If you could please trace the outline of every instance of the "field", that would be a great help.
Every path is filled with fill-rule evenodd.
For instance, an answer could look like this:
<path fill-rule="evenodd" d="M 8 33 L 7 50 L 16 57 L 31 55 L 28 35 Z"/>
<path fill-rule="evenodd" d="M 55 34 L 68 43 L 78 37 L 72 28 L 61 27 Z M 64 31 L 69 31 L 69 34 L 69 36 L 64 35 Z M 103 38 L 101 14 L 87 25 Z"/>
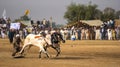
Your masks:
<path fill-rule="evenodd" d="M 11 56 L 13 48 L 13 46 L 9 44 L 9 43 L 8 39 L 0 39 L 0 67 L 120 67 L 120 41 L 116 40 L 115 41 L 111 40 L 112 41 L 104 40 L 79 40 L 73 41 L 67 40 L 65 44 L 61 44 L 61 53 L 59 57 L 54 57 L 56 53 L 52 48 L 49 48 L 48 51 L 51 57 L 50 58 L 46 58 L 46 57 L 43 53 L 41 59 L 38 58 L 38 53 L 39 49 L 37 47 L 33 47 L 27 52 L 25 57 L 23 58 L 14 58 Z"/>

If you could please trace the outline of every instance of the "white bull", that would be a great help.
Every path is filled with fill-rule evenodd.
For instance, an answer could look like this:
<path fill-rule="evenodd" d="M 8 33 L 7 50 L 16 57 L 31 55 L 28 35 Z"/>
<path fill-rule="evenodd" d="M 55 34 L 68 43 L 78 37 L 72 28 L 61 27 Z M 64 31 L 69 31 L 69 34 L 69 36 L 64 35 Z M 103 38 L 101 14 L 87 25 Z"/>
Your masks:
<path fill-rule="evenodd" d="M 50 39 L 43 37 L 40 35 L 29 34 L 25 39 L 24 42 L 24 44 L 20 52 L 20 54 L 23 54 L 25 47 L 29 46 L 30 49 L 31 46 L 35 46 L 39 47 L 40 51 L 39 49 L 40 55 L 39 53 L 39 58 L 41 58 L 41 54 L 42 52 L 46 54 L 48 58 L 49 56 L 45 49 L 44 50 L 44 46 L 46 46 L 46 44 L 52 44 Z"/>

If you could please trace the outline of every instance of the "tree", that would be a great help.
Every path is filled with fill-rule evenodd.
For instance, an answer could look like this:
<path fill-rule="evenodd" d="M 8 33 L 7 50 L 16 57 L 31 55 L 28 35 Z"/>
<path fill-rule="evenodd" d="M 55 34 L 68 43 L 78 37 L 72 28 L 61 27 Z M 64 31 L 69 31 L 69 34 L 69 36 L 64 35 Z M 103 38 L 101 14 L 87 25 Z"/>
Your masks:
<path fill-rule="evenodd" d="M 90 0 L 89 5 L 77 4 L 72 2 L 69 6 L 68 4 L 67 10 L 64 15 L 64 18 L 67 19 L 68 23 L 66 24 L 72 24 L 76 22 L 79 22 L 81 20 L 93 20 L 98 19 L 104 21 L 106 21 L 110 19 L 115 19 L 116 17 L 116 19 L 120 18 L 120 11 L 115 12 L 115 10 L 109 7 L 105 8 L 104 11 L 102 11 L 96 8 L 99 7 L 95 4 L 90 4 L 92 3 Z"/>
<path fill-rule="evenodd" d="M 101 11 L 98 9 L 97 8 L 94 16 L 94 19 L 101 19 L 102 15 L 102 11 Z"/>
<path fill-rule="evenodd" d="M 105 8 L 103 12 L 102 19 L 104 21 L 106 21 L 110 19 L 115 19 L 115 10 L 109 7 Z"/>
<path fill-rule="evenodd" d="M 85 19 L 87 20 L 91 20 L 95 19 L 95 15 L 97 11 L 96 7 L 97 9 L 97 5 L 91 5 L 91 4 L 86 7 L 86 12 Z"/>
<path fill-rule="evenodd" d="M 115 17 L 116 19 L 120 19 L 120 10 L 115 13 Z"/>
<path fill-rule="evenodd" d="M 85 7 L 86 9 L 86 6 L 84 5 L 78 4 L 77 9 L 78 10 L 76 10 L 78 14 L 77 15 L 77 20 L 79 21 L 80 20 L 84 20 L 86 11 Z"/>
<path fill-rule="evenodd" d="M 97 7 L 97 5 L 91 5 L 91 4 L 87 6 L 86 6 L 82 4 L 71 3 L 67 8 L 67 10 L 64 15 L 64 18 L 68 20 L 67 21 L 70 23 L 79 21 L 78 22 L 81 20 L 91 20 L 99 18 L 101 18 L 101 12 L 100 10 L 96 9 Z M 100 16 L 98 16 L 99 14 Z M 98 11 L 99 11 L 99 12 L 98 13 Z M 97 14 L 98 14 L 98 15 L 97 16 Z"/>
<path fill-rule="evenodd" d="M 85 10 L 86 6 L 85 5 L 79 4 L 78 5 L 74 3 L 71 3 L 67 8 L 67 10 L 64 15 L 64 18 L 67 19 L 68 22 L 74 22 L 82 20 L 84 20 L 85 16 L 86 8 Z"/>
<path fill-rule="evenodd" d="M 64 18 L 67 19 L 68 22 L 77 21 L 77 13 L 76 8 L 77 10 L 77 5 L 75 3 L 71 3 L 67 8 L 67 11 L 65 13 Z"/>

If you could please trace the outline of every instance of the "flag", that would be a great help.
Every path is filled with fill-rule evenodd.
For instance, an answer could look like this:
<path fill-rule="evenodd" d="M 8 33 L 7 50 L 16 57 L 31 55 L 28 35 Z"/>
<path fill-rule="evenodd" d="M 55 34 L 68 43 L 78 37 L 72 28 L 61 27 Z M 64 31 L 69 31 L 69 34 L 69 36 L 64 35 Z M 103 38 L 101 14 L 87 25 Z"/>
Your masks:
<path fill-rule="evenodd" d="M 25 11 L 25 15 L 28 15 L 30 12 L 28 9 Z"/>
<path fill-rule="evenodd" d="M 4 9 L 2 16 L 2 17 L 5 21 L 7 19 L 6 14 L 6 10 Z"/>

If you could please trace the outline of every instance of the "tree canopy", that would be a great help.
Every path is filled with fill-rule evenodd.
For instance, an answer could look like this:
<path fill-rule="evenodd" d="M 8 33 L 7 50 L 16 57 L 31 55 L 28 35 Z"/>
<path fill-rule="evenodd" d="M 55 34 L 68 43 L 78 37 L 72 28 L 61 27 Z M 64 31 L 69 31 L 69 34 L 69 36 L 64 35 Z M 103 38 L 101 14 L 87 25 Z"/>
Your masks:
<path fill-rule="evenodd" d="M 64 15 L 64 18 L 69 22 L 67 23 L 76 22 L 82 20 L 94 20 L 98 19 L 104 21 L 106 21 L 110 19 L 114 19 L 119 18 L 120 14 L 120 11 L 117 11 L 117 12 L 113 9 L 109 7 L 107 7 L 102 11 L 96 8 L 99 7 L 95 4 L 92 4 L 90 3 L 87 5 L 72 3 L 69 5 L 68 4 L 67 10 Z"/>

